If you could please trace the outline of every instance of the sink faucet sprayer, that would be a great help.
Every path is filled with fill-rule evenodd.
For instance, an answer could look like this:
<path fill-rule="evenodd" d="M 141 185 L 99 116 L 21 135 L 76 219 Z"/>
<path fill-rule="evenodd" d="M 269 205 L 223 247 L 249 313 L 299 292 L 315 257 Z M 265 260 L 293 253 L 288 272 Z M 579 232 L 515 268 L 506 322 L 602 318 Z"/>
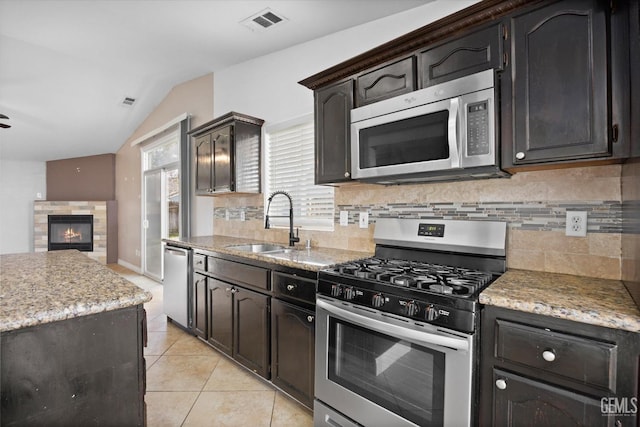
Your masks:
<path fill-rule="evenodd" d="M 280 194 L 285 196 L 288 198 L 290 207 L 288 216 L 289 220 L 289 246 L 294 246 L 295 243 L 300 241 L 298 234 L 298 228 L 296 231 L 296 235 L 294 235 L 293 230 L 293 209 L 292 198 L 287 192 L 283 191 L 274 191 L 268 198 L 268 203 L 265 218 L 265 229 L 270 229 L 269 216 L 269 211 L 272 200 L 276 195 Z M 276 217 L 288 217 L 286 216 L 273 216 Z"/>

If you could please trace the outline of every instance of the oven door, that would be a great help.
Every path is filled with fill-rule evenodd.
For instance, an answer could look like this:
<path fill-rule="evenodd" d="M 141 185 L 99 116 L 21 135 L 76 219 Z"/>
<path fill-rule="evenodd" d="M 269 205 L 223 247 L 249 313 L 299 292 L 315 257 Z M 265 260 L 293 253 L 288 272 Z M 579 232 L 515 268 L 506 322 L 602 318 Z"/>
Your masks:
<path fill-rule="evenodd" d="M 455 169 L 460 167 L 458 135 L 459 135 L 459 105 L 460 101 L 458 97 L 409 108 L 351 123 L 352 157 L 352 176 L 357 179 L 369 179 L 390 176 Z"/>
<path fill-rule="evenodd" d="M 471 418 L 473 337 L 427 324 L 394 317 L 381 312 L 318 295 L 316 309 L 316 353 L 315 394 L 319 406 L 325 405 L 359 424 L 366 426 L 416 426 L 469 425 Z M 318 411 L 313 423 L 317 427 L 342 425 L 324 411 Z"/>

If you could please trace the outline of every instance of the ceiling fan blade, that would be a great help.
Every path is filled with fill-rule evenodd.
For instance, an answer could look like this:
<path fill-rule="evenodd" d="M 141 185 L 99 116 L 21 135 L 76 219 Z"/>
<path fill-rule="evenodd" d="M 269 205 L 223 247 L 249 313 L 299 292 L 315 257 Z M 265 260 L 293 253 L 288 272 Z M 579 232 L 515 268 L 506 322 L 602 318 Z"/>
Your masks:
<path fill-rule="evenodd" d="M 10 128 L 11 126 L 12 125 L 3 124 L 5 123 L 0 123 L 0 128 Z"/>
<path fill-rule="evenodd" d="M 0 114 L 0 119 L 9 119 L 9 117 L 3 114 Z"/>

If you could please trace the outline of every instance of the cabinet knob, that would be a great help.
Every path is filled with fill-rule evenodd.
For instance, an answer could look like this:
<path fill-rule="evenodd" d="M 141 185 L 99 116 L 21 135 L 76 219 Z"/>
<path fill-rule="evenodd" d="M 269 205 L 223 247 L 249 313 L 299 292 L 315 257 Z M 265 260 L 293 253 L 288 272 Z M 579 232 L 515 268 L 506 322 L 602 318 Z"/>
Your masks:
<path fill-rule="evenodd" d="M 308 315 L 310 316 L 307 316 L 308 323 L 309 321 L 310 323 L 314 321 L 314 316 Z"/>
<path fill-rule="evenodd" d="M 350 177 L 350 171 L 349 173 L 348 171 L 344 173 L 344 175 L 347 179 L 348 178 Z"/>
<path fill-rule="evenodd" d="M 501 390 L 505 390 L 507 386 L 507 384 L 505 380 L 503 379 L 499 379 L 497 380 L 496 381 L 496 387 Z"/>
<path fill-rule="evenodd" d="M 556 357 L 555 353 L 551 350 L 545 350 L 544 352 L 543 350 L 542 356 L 545 361 L 552 362 L 554 361 Z"/>
<path fill-rule="evenodd" d="M 526 156 L 524 152 L 518 152 L 519 153 L 516 153 L 515 157 L 517 158 L 515 159 L 521 160 L 525 158 Z"/>
<path fill-rule="evenodd" d="M 230 292 L 234 290 L 230 287 L 228 287 L 224 290 L 227 292 Z"/>
<path fill-rule="evenodd" d="M 289 291 L 293 291 L 295 289 L 295 285 L 293 284 L 288 284 L 286 288 Z"/>

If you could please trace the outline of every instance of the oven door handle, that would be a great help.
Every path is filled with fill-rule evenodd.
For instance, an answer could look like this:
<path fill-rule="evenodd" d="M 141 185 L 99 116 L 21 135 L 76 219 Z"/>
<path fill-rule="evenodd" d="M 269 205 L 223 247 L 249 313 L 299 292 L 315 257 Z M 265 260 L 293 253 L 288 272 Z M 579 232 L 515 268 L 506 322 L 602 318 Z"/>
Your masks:
<path fill-rule="evenodd" d="M 417 343 L 423 345 L 435 345 L 450 348 L 461 351 L 469 351 L 469 343 L 467 339 L 461 338 L 456 338 L 428 332 L 415 330 L 389 323 L 377 320 L 370 317 L 348 311 L 319 299 L 316 302 L 316 306 L 357 325 L 387 335 L 392 335 L 395 337 Z"/>

